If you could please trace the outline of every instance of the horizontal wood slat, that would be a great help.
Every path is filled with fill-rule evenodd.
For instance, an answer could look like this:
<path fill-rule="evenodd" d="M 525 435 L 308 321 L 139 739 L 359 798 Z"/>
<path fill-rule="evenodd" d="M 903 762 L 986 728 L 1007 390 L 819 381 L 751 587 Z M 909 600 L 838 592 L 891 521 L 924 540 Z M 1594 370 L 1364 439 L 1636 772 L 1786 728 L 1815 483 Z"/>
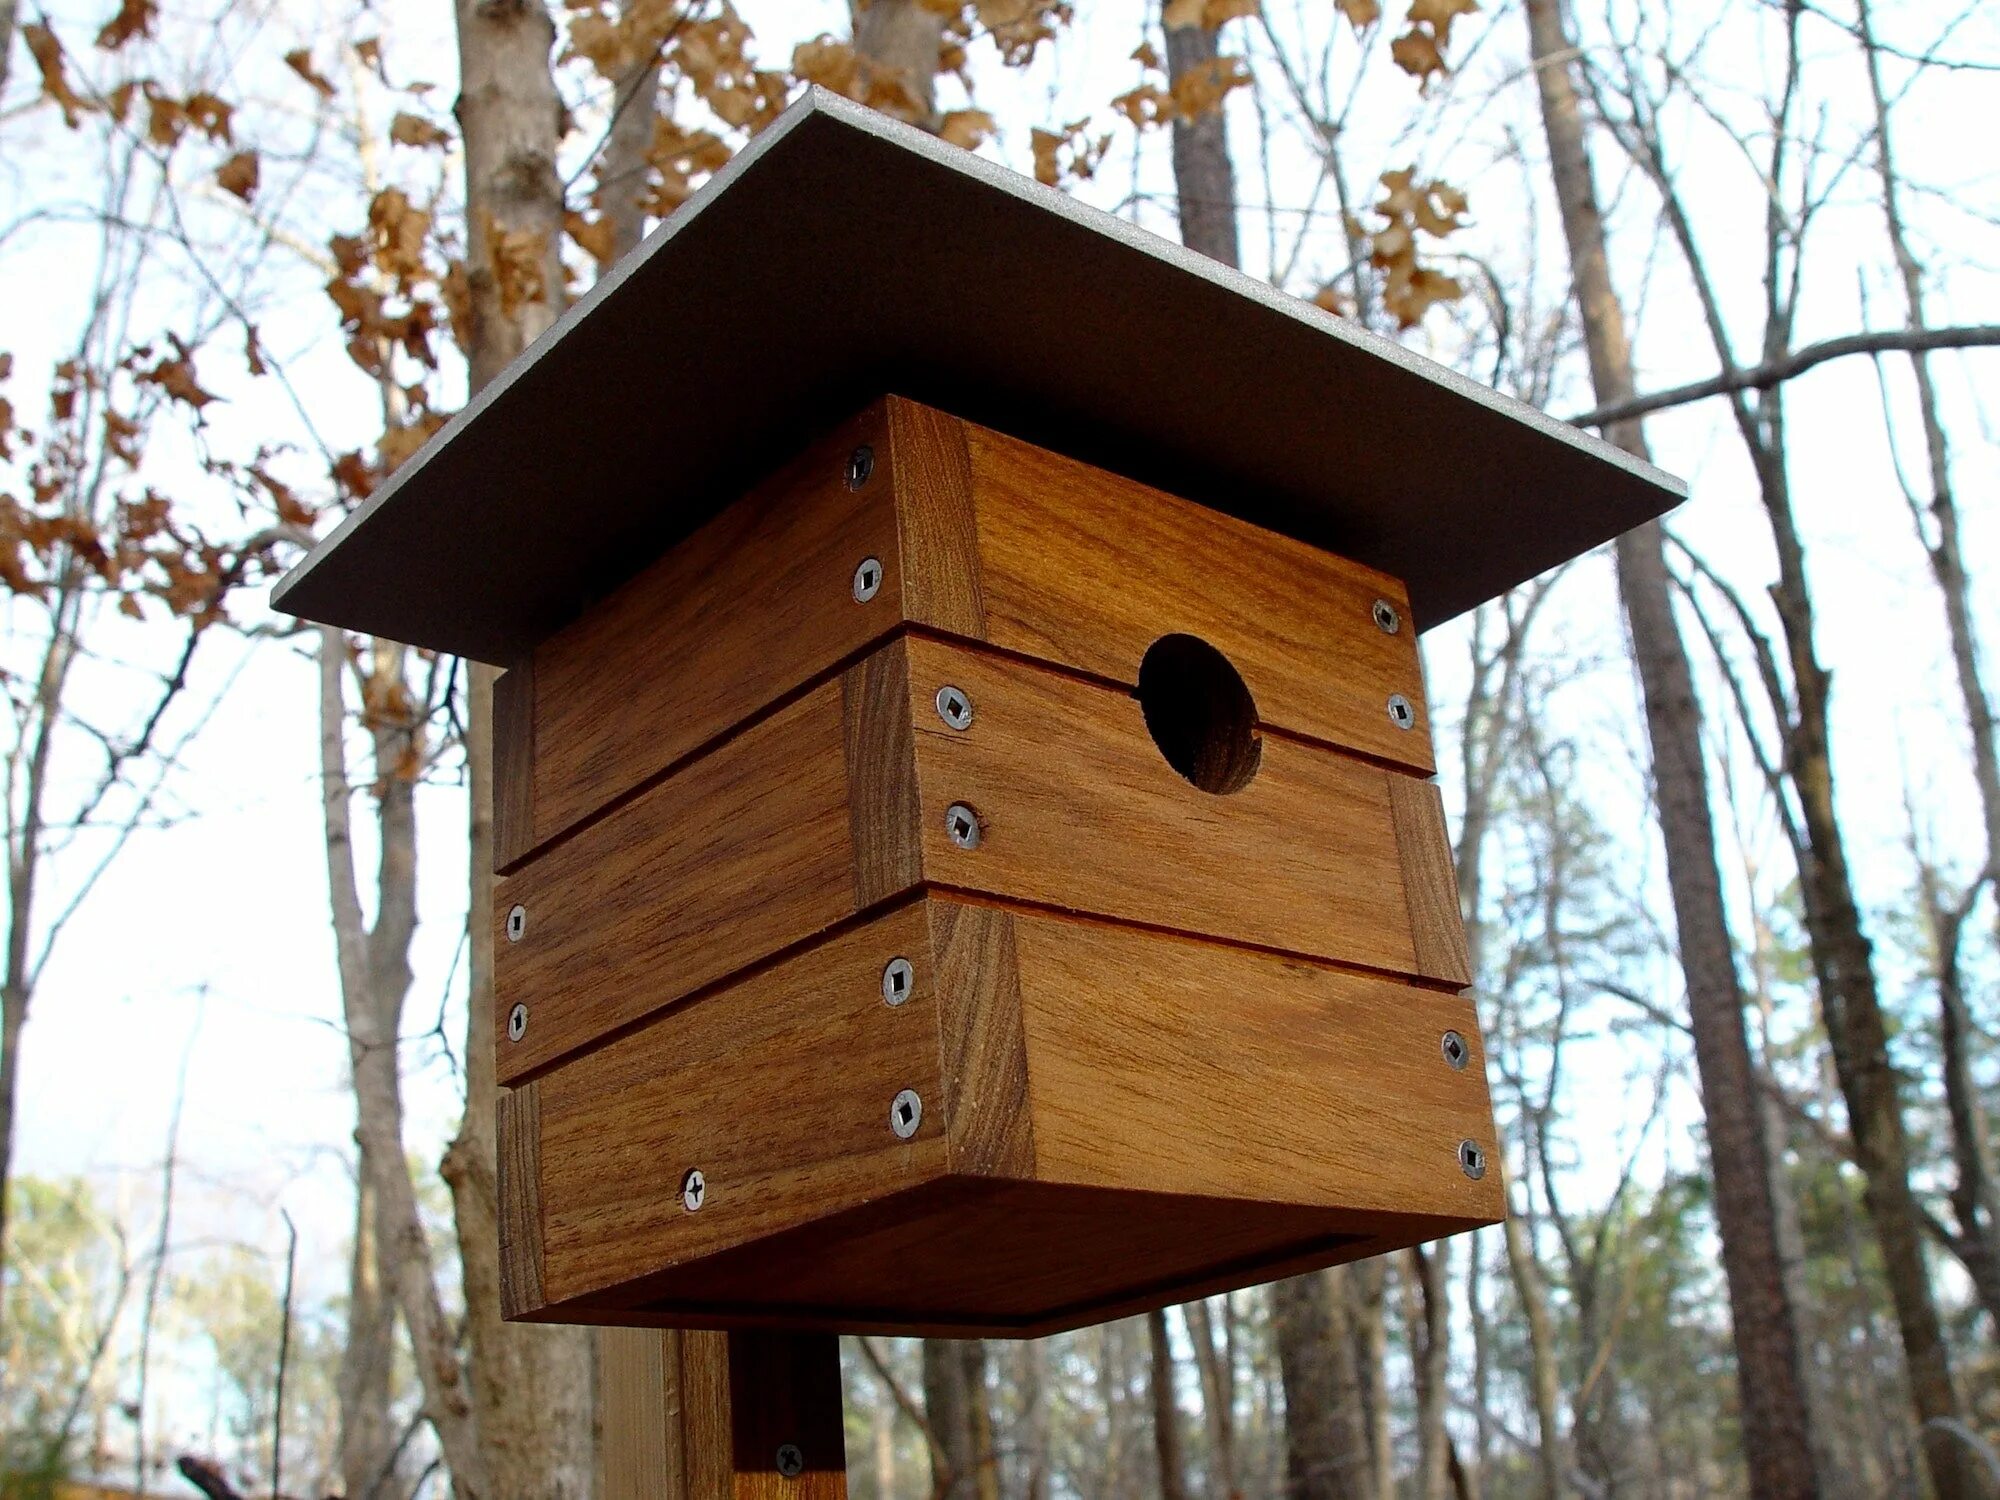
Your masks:
<path fill-rule="evenodd" d="M 1147 647 L 1166 633 L 1192 634 L 1219 650 L 1244 678 L 1264 723 L 1430 774 L 1434 764 L 1416 636 L 1403 586 L 1386 574 L 987 429 L 968 425 L 986 639 L 996 646 L 1132 686 Z M 1392 693 L 1406 697 L 1419 713 L 1413 729 L 1398 729 L 1386 709 Z M 1400 629 L 1386 634 L 1372 616 L 1377 599 L 1389 601 L 1400 615 Z"/>
<path fill-rule="evenodd" d="M 1113 689 L 943 642 L 909 641 L 912 711 L 916 718 L 926 881 L 935 884 L 1454 983 L 1455 974 L 1427 973 L 1414 943 L 1390 801 L 1391 771 L 1321 748 L 1266 735 L 1256 776 L 1229 796 L 1201 792 L 1172 769 L 1152 740 L 1136 699 Z M 941 722 L 931 699 L 947 682 L 967 692 L 974 706 L 970 728 L 957 732 Z M 946 832 L 946 809 L 955 802 L 970 805 L 985 825 L 977 849 L 957 848 Z"/>
<path fill-rule="evenodd" d="M 688 1005 L 543 1075 L 540 1100 L 544 1277 L 549 1299 L 557 1302 L 728 1248 L 920 1182 L 944 1167 L 946 1132 L 925 910 L 918 902 Z M 889 1123 L 892 1100 L 902 1088 L 914 1089 L 928 1105 L 914 1137 L 900 1140 Z M 910 998 L 896 1007 L 883 1002 L 883 966 L 898 955 L 909 957 L 918 974 Z M 697 1213 L 682 1206 L 682 1176 L 692 1167 L 706 1174 L 706 1200 Z"/>
<path fill-rule="evenodd" d="M 752 727 L 612 814 L 545 851 L 499 882 L 496 891 L 496 1028 L 500 1079 L 506 1083 L 841 920 L 855 909 L 841 689 L 835 679 Z M 507 1040 L 507 1013 L 516 1002 L 528 1005 L 527 1029 L 519 1042 Z M 526 910 L 525 932 L 518 942 L 506 940 L 506 915 L 516 903 Z"/>
<path fill-rule="evenodd" d="M 903 578 L 897 563 L 895 487 L 884 409 L 879 402 L 790 465 L 538 649 L 534 658 L 535 732 L 534 839 L 546 841 L 827 669 L 901 621 Z M 879 592 L 864 604 L 854 599 L 854 569 L 867 556 L 885 565 Z M 858 490 L 846 483 L 848 456 L 863 442 L 876 454 L 874 471 Z"/>
<path fill-rule="evenodd" d="M 1450 836 L 1438 788 L 1431 783 L 1396 777 L 1391 783 L 1392 812 L 1414 938 L 1422 970 L 1462 986 L 1471 985 L 1470 962 Z"/>

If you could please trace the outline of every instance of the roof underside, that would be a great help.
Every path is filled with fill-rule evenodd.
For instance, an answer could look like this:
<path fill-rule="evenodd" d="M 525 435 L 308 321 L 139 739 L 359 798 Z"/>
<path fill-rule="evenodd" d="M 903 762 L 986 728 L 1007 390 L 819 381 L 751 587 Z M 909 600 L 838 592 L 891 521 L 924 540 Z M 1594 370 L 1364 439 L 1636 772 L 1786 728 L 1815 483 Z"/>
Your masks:
<path fill-rule="evenodd" d="M 1374 566 L 1405 580 L 1420 627 L 1445 620 L 1668 509 L 1685 493 L 1677 481 L 1601 442 L 1256 281 L 924 134 L 817 90 L 801 100 L 594 289 L 288 576 L 275 599 L 300 616 L 506 665 L 693 530 L 819 432 L 883 393 L 897 392 Z"/>

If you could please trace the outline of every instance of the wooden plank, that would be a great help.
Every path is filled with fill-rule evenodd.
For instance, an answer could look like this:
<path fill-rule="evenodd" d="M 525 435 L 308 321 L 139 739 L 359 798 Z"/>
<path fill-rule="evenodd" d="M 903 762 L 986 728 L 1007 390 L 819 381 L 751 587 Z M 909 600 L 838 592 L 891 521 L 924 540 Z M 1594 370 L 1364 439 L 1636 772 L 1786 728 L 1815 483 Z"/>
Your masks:
<path fill-rule="evenodd" d="M 1032 1120 L 1028 1105 L 1028 1061 L 1022 1028 L 1012 913 L 994 908 L 934 899 L 928 903 L 946 1094 L 948 1098 L 952 1165 L 955 1171 L 1024 1178 L 1033 1175 L 1035 1156 Z"/>
<path fill-rule="evenodd" d="M 1473 1138 L 1490 1156 L 1496 1143 L 1473 1010 L 1460 998 L 1386 980 L 1211 944 L 1053 918 L 1022 919 L 1015 927 L 1039 1176 L 1042 1180 L 1158 1193 L 1488 1220 L 1503 1212 L 1498 1171 L 1473 1181 L 1459 1168 L 1458 1143 Z M 1457 1030 L 1473 1052 L 1464 1069 L 1450 1067 L 1440 1046 L 1447 1029 Z"/>
<path fill-rule="evenodd" d="M 979 577 L 972 480 L 965 425 L 956 418 L 920 404 L 892 396 L 887 407 L 904 578 L 904 605 L 907 618 L 953 634 L 984 638 L 985 614 Z"/>
<path fill-rule="evenodd" d="M 503 1317 L 513 1317 L 538 1309 L 544 1302 L 544 1256 L 541 1194 L 539 1084 L 531 1082 L 520 1088 L 499 1090 L 496 1113 L 500 1254 L 500 1291 Z"/>
<path fill-rule="evenodd" d="M 901 622 L 903 580 L 896 553 L 895 477 L 883 406 L 878 401 L 535 651 L 535 841 L 546 841 L 695 751 Z M 857 564 L 872 555 L 885 569 L 878 593 L 865 603 L 855 601 L 853 579 Z M 873 473 L 858 490 L 846 483 L 847 456 L 864 441 L 876 454 Z"/>
<path fill-rule="evenodd" d="M 1249 688 L 1263 723 L 1430 774 L 1434 764 L 1416 636 L 1404 587 L 1389 575 L 1026 443 L 968 424 L 985 634 L 993 645 L 1133 686 L 1146 649 L 1164 634 L 1186 633 L 1205 641 L 1228 657 Z M 1418 711 L 1413 729 L 1399 729 L 1386 711 L 1391 694 L 1402 694 Z M 1386 634 L 1372 617 L 1377 599 L 1387 600 L 1400 615 L 1400 629 Z"/>
<path fill-rule="evenodd" d="M 914 755 L 906 654 L 900 640 L 881 649 L 842 673 L 841 690 L 850 833 L 854 852 L 854 890 L 857 909 L 869 907 L 916 884 L 922 877 Z"/>
<path fill-rule="evenodd" d="M 1200 791 L 1172 770 L 1152 740 L 1137 701 L 1116 690 L 945 642 L 912 639 L 909 644 L 926 878 L 932 884 L 1454 983 L 1455 975 L 1426 974 L 1413 941 L 1390 805 L 1389 771 L 1316 746 L 1265 735 L 1258 771 L 1246 787 L 1225 797 Z M 965 731 L 949 730 L 928 705 L 942 682 L 968 692 L 975 716 Z M 961 802 L 973 807 L 985 826 L 977 849 L 958 849 L 947 835 L 945 809 Z"/>
<path fill-rule="evenodd" d="M 1471 985 L 1470 963 L 1450 839 L 1438 788 L 1431 783 L 1398 777 L 1390 781 L 1391 807 L 1414 940 L 1422 970 L 1463 986 Z"/>
<path fill-rule="evenodd" d="M 599 1334 L 601 1389 L 600 1500 L 841 1500 L 845 1493 L 845 1457 L 837 1338 L 813 1334 L 688 1332 L 609 1328 Z M 779 1471 L 779 1450 L 796 1446 L 802 1468 L 791 1478 Z"/>
<path fill-rule="evenodd" d="M 507 1083 L 833 925 L 854 910 L 841 688 L 834 680 L 744 731 L 655 788 L 530 860 L 496 888 L 496 1027 L 499 1077 Z M 529 1006 L 527 1030 L 519 1042 L 508 1040 L 506 1018 L 517 1000 Z M 526 909 L 525 934 L 515 943 L 505 939 L 506 916 L 516 903 Z"/>
<path fill-rule="evenodd" d="M 884 1003 L 880 977 L 892 956 L 927 957 L 928 925 L 922 903 L 912 903 L 653 1021 L 542 1075 L 540 1098 L 544 1280 L 552 1304 L 680 1264 L 895 1191 L 942 1169 L 946 1152 L 935 1003 L 925 982 L 900 1006 Z M 914 1089 L 927 1106 L 914 1137 L 901 1140 L 890 1127 L 891 1103 L 901 1089 Z M 705 1199 L 697 1212 L 683 1207 L 682 1184 L 690 1168 L 704 1173 Z"/>
<path fill-rule="evenodd" d="M 497 676 L 492 687 L 493 770 L 493 858 L 495 873 L 503 872 L 527 856 L 533 845 L 534 787 L 534 669 L 530 659 Z"/>

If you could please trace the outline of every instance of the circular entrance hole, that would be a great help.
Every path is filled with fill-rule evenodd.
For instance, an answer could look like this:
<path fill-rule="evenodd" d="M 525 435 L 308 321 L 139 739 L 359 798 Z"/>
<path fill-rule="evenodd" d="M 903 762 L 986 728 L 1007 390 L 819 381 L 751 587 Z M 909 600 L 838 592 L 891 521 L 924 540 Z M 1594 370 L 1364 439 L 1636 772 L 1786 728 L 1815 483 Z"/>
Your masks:
<path fill-rule="evenodd" d="M 1152 738 L 1166 760 L 1183 777 L 1205 792 L 1221 795 L 1240 791 L 1256 776 L 1261 754 L 1255 703 L 1241 677 L 1221 652 L 1193 635 L 1170 634 L 1155 641 L 1141 661 L 1136 695 Z"/>

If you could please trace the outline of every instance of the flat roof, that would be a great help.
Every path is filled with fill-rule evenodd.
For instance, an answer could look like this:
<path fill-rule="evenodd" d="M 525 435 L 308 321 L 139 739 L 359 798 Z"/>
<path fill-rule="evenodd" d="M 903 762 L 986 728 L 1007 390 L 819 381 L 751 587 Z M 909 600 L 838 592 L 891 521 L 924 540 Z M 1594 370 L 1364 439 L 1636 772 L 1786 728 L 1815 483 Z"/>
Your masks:
<path fill-rule="evenodd" d="M 883 393 L 902 394 L 1382 569 L 1406 581 L 1419 627 L 1440 623 L 1669 509 L 1686 495 L 1681 482 L 1598 439 L 1276 289 L 996 164 L 813 87 L 647 238 L 287 575 L 273 596 L 279 608 L 310 619 L 506 666 L 700 525 L 822 431 Z"/>

